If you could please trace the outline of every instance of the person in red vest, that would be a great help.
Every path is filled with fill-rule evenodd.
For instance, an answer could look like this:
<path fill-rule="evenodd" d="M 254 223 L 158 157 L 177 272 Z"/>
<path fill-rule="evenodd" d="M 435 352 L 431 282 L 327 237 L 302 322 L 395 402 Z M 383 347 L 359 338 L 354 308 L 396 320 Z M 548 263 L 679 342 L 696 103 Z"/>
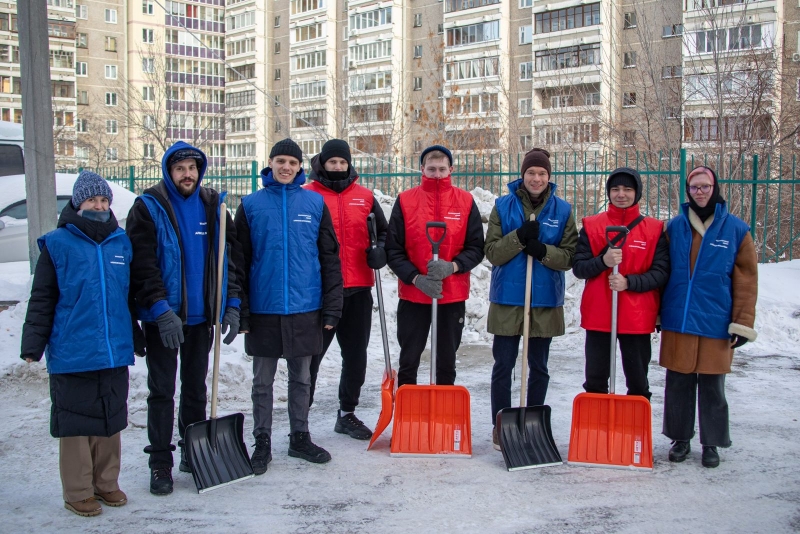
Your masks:
<path fill-rule="evenodd" d="M 354 414 L 365 379 L 367 364 L 367 348 L 370 336 L 373 300 L 371 290 L 375 282 L 373 270 L 386 266 L 385 243 L 388 225 L 382 209 L 370 190 L 358 184 L 358 174 L 352 166 L 350 147 L 346 141 L 333 138 L 324 144 L 320 153 L 312 158 L 309 189 L 321 194 L 331 214 L 336 235 L 340 245 L 339 252 L 344 283 L 344 299 L 342 316 L 335 328 L 323 331 L 323 348 L 321 353 L 313 357 L 311 363 L 311 394 L 309 405 L 313 403 L 316 380 L 320 364 L 335 335 L 341 348 L 342 367 L 339 385 L 339 409 L 334 429 L 336 433 L 346 434 L 355 439 L 369 440 L 373 434 Z M 375 215 L 377 235 L 377 247 L 371 249 L 366 217 L 371 213 Z"/>
<path fill-rule="evenodd" d="M 586 281 L 581 303 L 581 327 L 586 330 L 585 347 L 585 391 L 593 393 L 607 393 L 610 374 L 610 343 L 612 291 L 619 291 L 617 331 L 628 395 L 642 395 L 649 400 L 651 396 L 647 375 L 651 354 L 650 334 L 655 330 L 660 301 L 659 289 L 667 283 L 670 271 L 669 248 L 662 221 L 641 215 L 638 204 L 642 193 L 642 185 L 639 173 L 634 169 L 624 167 L 611 171 L 606 184 L 606 191 L 611 204 L 607 211 L 583 219 L 573 264 L 573 271 L 576 277 Z M 621 248 L 607 247 L 606 230 L 607 226 L 627 226 L 630 231 Z M 611 275 L 614 265 L 619 265 L 619 274 Z"/>
<path fill-rule="evenodd" d="M 399 300 L 397 314 L 397 336 L 400 347 L 398 385 L 416 384 L 421 354 L 425 347 L 431 324 L 432 297 L 438 299 L 438 328 L 436 382 L 440 385 L 453 385 L 456 377 L 456 352 L 460 344 L 465 316 L 465 302 L 469 296 L 470 279 L 469 271 L 478 265 L 484 257 L 484 235 L 480 213 L 470 193 L 454 187 L 451 181 L 453 161 L 451 152 L 443 146 L 435 145 L 425 148 L 420 157 L 422 184 L 399 195 L 390 216 L 386 250 L 389 266 L 399 279 Z M 432 261 L 432 248 L 426 235 L 426 224 L 433 221 L 445 222 L 448 228 L 439 250 L 439 261 Z"/>

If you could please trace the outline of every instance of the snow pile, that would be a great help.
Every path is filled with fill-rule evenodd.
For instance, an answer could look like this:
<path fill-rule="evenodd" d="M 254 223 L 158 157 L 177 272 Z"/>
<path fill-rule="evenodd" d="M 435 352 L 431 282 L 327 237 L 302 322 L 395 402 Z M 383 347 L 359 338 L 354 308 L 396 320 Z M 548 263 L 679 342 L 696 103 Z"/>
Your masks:
<path fill-rule="evenodd" d="M 0 264 L 0 301 L 6 301 L 19 302 L 28 299 L 30 294 L 30 284 L 32 279 L 30 275 L 30 265 L 28 261 L 12 262 Z M 17 219 L 8 218 L 13 221 Z"/>

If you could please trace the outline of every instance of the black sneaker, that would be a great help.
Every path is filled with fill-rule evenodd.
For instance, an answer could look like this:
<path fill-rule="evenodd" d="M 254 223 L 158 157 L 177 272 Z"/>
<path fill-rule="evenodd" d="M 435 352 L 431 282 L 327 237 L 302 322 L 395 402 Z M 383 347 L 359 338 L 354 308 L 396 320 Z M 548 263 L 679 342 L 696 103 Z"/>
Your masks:
<path fill-rule="evenodd" d="M 173 491 L 172 467 L 164 467 L 162 468 L 155 468 L 151 469 L 150 492 L 154 495 L 170 495 Z"/>
<path fill-rule="evenodd" d="M 186 454 L 185 448 L 181 448 L 181 458 L 179 464 L 179 471 L 187 473 L 192 473 L 192 470 L 189 464 L 187 455 Z"/>
<path fill-rule="evenodd" d="M 360 440 L 369 440 L 372 436 L 372 431 L 367 428 L 362 421 L 361 421 L 351 412 L 344 416 L 339 416 L 337 413 L 337 419 L 334 430 L 338 433 L 342 434 L 346 434 L 355 439 Z"/>
<path fill-rule="evenodd" d="M 675 440 L 669 452 L 669 461 L 674 462 L 683 462 L 691 451 L 690 443 L 689 441 L 685 441 Z"/>
<path fill-rule="evenodd" d="M 251 458 L 251 463 L 255 475 L 260 475 L 265 473 L 268 468 L 268 464 L 272 461 L 271 446 L 271 440 L 269 435 L 265 433 L 257 435 L 256 440 L 255 449 Z"/>
<path fill-rule="evenodd" d="M 709 468 L 715 468 L 719 466 L 720 460 L 717 450 L 717 446 L 703 446 L 702 455 L 701 461 L 703 466 Z"/>
<path fill-rule="evenodd" d="M 313 463 L 326 463 L 331 460 L 331 455 L 324 449 L 316 445 L 311 441 L 309 432 L 295 432 L 289 435 L 290 439 L 290 443 L 288 453 L 289 456 L 303 459 Z"/>

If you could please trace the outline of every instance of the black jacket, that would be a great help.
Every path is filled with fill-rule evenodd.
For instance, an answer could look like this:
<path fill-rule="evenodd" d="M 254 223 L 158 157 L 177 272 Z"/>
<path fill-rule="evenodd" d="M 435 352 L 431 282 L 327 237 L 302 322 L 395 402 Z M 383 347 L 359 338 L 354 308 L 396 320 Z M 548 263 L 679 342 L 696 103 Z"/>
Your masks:
<path fill-rule="evenodd" d="M 164 284 L 157 254 L 157 231 L 148 209 L 141 199 L 136 199 L 127 219 L 126 232 L 132 243 L 134 252 L 131 267 L 131 287 L 138 305 L 148 309 L 156 302 L 167 298 L 167 292 Z M 216 285 L 216 255 L 213 251 L 217 245 L 216 227 L 219 195 L 214 189 L 200 186 L 200 196 L 205 208 L 208 230 L 209 253 L 206 258 L 204 299 L 206 304 L 205 315 L 210 326 L 214 322 L 214 312 Z M 228 269 L 227 292 L 228 298 L 241 298 L 242 262 L 242 253 L 233 221 L 229 212 L 227 216 L 226 241 L 228 248 Z M 169 200 L 169 194 L 162 180 L 155 186 L 144 191 L 155 198 L 165 208 L 180 243 L 180 233 L 174 210 Z M 187 311 L 185 273 L 182 271 L 183 299 L 179 315 L 185 322 Z"/>

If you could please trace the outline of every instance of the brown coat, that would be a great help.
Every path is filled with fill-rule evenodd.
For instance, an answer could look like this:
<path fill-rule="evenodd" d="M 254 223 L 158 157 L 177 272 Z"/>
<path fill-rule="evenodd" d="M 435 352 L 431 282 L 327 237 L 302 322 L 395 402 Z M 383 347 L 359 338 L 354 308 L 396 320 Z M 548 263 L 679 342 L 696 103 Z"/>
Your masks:
<path fill-rule="evenodd" d="M 728 339 L 717 339 L 663 330 L 659 362 L 661 366 L 680 373 L 725 374 L 730 372 L 734 352 Z M 742 242 L 738 251 L 732 275 L 732 311 L 729 333 L 743 336 L 752 342 L 757 338 L 754 327 L 758 282 L 758 266 L 757 255 L 752 237 L 748 232 Z M 691 271 L 693 271 L 704 233 L 713 221 L 713 215 L 703 223 L 693 211 L 688 209 L 689 219 L 692 229 L 692 246 L 690 255 Z"/>

